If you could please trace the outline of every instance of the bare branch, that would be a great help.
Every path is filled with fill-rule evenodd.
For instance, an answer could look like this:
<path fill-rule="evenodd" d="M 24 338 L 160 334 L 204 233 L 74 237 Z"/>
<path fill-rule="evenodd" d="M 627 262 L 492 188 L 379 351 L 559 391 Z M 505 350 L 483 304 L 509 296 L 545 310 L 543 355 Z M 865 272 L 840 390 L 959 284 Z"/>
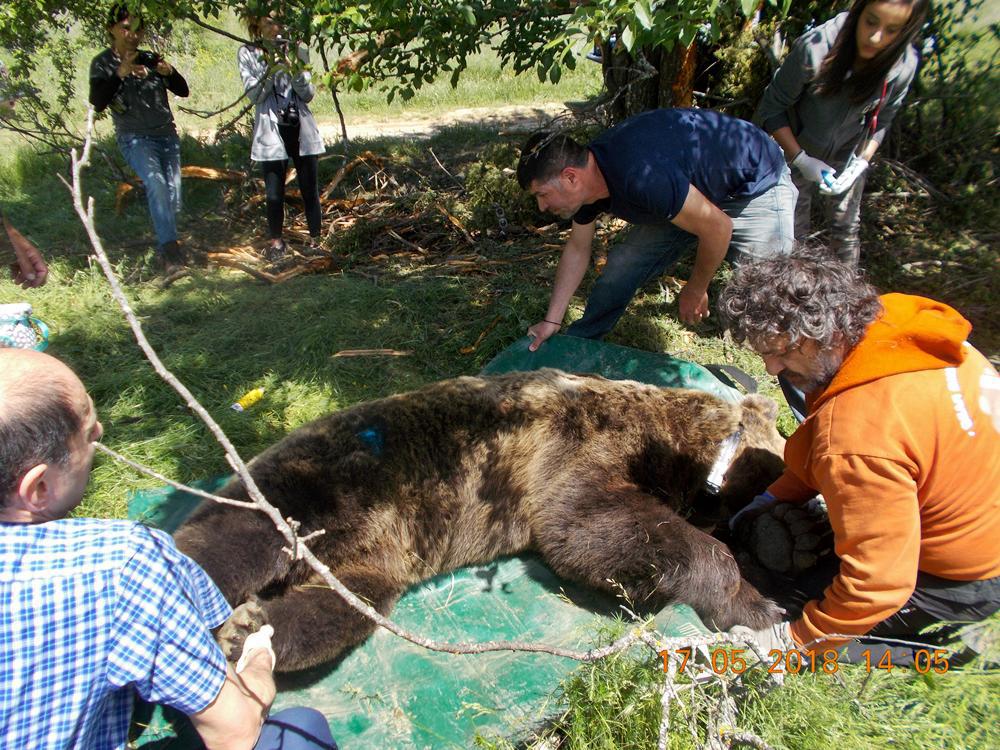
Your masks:
<path fill-rule="evenodd" d="M 234 127 L 236 123 L 240 121 L 249 110 L 255 106 L 253 102 L 248 102 L 238 113 L 225 123 L 217 128 L 216 132 L 219 134 L 224 133 Z"/>
<path fill-rule="evenodd" d="M 141 326 L 119 284 L 95 227 L 93 218 L 94 202 L 90 198 L 85 209 L 81 179 L 82 169 L 88 166 L 93 138 L 94 111 L 91 106 L 88 110 L 85 142 L 81 152 L 74 148 L 71 153 L 72 175 L 72 192 L 74 207 L 87 233 L 100 265 L 110 285 L 112 294 L 123 311 L 140 347 L 158 375 L 177 391 L 191 410 L 201 418 L 225 451 L 227 460 L 237 473 L 250 497 L 261 511 L 271 517 L 279 531 L 291 545 L 295 543 L 295 536 L 276 509 L 266 501 L 236 450 L 220 427 L 184 384 L 179 381 L 164 365 L 146 338 Z"/>
<path fill-rule="evenodd" d="M 256 504 L 252 502 L 236 500 L 209 493 L 172 480 L 150 468 L 142 464 L 133 461 L 101 443 L 94 442 L 95 448 L 142 473 L 165 483 L 184 492 L 223 504 L 252 509 L 257 509 Z"/>
<path fill-rule="evenodd" d="M 245 94 L 242 94 L 229 104 L 219 109 L 211 111 L 198 110 L 179 105 L 178 108 L 182 111 L 196 116 L 203 119 L 209 119 L 225 112 L 236 106 L 245 98 Z M 237 117 L 241 116 L 250 107 L 246 107 Z"/>
<path fill-rule="evenodd" d="M 331 82 L 330 89 L 332 97 L 341 127 L 341 131 L 344 148 L 344 160 L 348 157 L 350 149 L 350 141 L 348 135 L 344 113 L 337 93 L 338 90 L 336 82 Z M 325 43 L 321 42 L 319 46 L 319 51 L 324 70 L 329 76 L 330 70 Z M 338 64 L 338 73 L 341 72 Z"/>
<path fill-rule="evenodd" d="M 196 15 L 192 13 L 186 16 L 188 20 L 205 29 L 243 44 L 253 44 L 251 40 L 245 39 L 222 29 L 211 25 L 203 21 Z"/>

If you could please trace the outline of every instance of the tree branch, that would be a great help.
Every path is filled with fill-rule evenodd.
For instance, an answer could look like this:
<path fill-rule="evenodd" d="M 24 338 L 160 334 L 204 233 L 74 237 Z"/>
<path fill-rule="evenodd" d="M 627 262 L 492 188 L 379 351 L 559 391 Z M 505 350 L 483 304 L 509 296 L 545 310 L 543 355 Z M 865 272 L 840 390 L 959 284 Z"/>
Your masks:
<path fill-rule="evenodd" d="M 94 442 L 94 447 L 119 461 L 133 468 L 139 472 L 156 479 L 184 492 L 223 504 L 252 509 L 258 508 L 254 502 L 236 500 L 215 495 L 175 481 L 142 464 L 135 462 L 101 443 Z"/>
<path fill-rule="evenodd" d="M 350 150 L 350 142 L 347 131 L 345 118 L 342 107 L 337 94 L 337 86 L 331 83 L 330 88 L 331 94 L 341 127 L 342 138 L 344 146 L 344 160 L 348 158 Z M 324 67 L 324 71 L 329 75 L 330 71 L 325 45 L 321 43 L 319 47 L 320 56 Z M 340 71 L 340 67 L 338 63 L 338 74 Z"/>
<path fill-rule="evenodd" d="M 251 40 L 245 39 L 229 32 L 202 21 L 196 14 L 192 13 L 186 16 L 186 18 L 197 25 L 210 31 L 217 34 L 247 45 L 254 44 Z"/>
<path fill-rule="evenodd" d="M 178 105 L 178 109 L 185 112 L 196 116 L 203 119 L 209 119 L 225 112 L 236 106 L 245 98 L 245 94 L 241 94 L 237 99 L 220 109 L 212 111 L 198 110 L 186 107 L 182 105 Z M 243 111 L 236 117 L 240 117 L 250 107 L 245 107 Z"/>

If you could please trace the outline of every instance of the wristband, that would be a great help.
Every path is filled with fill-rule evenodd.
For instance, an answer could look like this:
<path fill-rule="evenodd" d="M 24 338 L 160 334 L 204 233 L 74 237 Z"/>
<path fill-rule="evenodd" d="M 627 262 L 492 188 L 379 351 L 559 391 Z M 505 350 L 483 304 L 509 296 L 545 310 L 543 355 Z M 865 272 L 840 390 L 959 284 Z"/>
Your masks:
<path fill-rule="evenodd" d="M 562 324 L 561 323 L 557 323 L 553 321 L 547 319 L 543 319 L 542 323 L 543 322 L 551 324 L 556 325 L 561 328 Z"/>
<path fill-rule="evenodd" d="M 800 148 L 800 149 L 791 159 L 787 160 L 786 164 L 792 165 L 804 152 L 805 154 L 804 148 Z"/>

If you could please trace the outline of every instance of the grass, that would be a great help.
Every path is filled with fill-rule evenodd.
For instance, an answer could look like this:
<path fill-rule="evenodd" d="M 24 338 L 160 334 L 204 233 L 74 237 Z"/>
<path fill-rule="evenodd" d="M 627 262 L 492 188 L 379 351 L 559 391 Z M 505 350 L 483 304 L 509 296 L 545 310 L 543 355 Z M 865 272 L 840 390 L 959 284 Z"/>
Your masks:
<path fill-rule="evenodd" d="M 472 343 L 479 331 L 467 328 L 469 300 L 482 292 L 461 279 L 402 279 L 384 286 L 351 277 L 300 278 L 266 291 L 238 274 L 216 274 L 177 284 L 166 293 L 153 284 L 133 284 L 128 291 L 145 324 L 147 335 L 169 369 L 179 375 L 217 419 L 247 458 L 294 427 L 323 413 L 362 401 L 410 389 L 434 379 L 478 370 L 483 357 L 463 357 L 458 349 Z M 70 271 L 66 262 L 58 262 L 50 284 L 27 297 L 54 332 L 53 353 L 70 363 L 89 387 L 105 424 L 107 444 L 176 478 L 195 479 L 228 471 L 220 452 L 207 432 L 149 367 L 134 344 L 123 317 L 110 300 L 103 277 L 96 267 Z M 116 464 L 98 459 L 82 515 L 123 516 L 126 490 L 156 483 L 136 478 Z M 330 359 L 337 350 L 355 348 L 389 348 L 414 352 L 413 356 L 380 360 Z M 244 392 L 262 385 L 268 392 L 263 402 L 242 415 L 227 408 Z M 5 283 L 0 293 L 6 299 L 11 286 Z"/>
<path fill-rule="evenodd" d="M 422 262 L 389 261 L 372 271 L 372 246 L 384 232 L 375 222 L 333 236 L 332 247 L 345 260 L 342 274 L 302 277 L 268 288 L 233 270 L 199 271 L 163 290 L 150 272 L 151 233 L 144 205 L 135 201 L 115 216 L 113 173 L 99 161 L 85 179 L 97 207 L 98 225 L 149 337 L 165 361 L 214 415 L 246 458 L 317 415 L 450 376 L 475 373 L 544 313 L 561 235 L 515 231 L 506 243 L 479 234 L 473 250 L 491 264 L 488 273 L 462 273 Z M 202 479 L 229 471 L 220 451 L 204 428 L 145 363 L 95 266 L 57 174 L 66 172 L 61 158 L 20 147 L 0 133 L 0 199 L 15 223 L 38 242 L 52 262 L 52 280 L 41 290 L 23 291 L 0 279 L 0 301 L 28 300 L 53 329 L 52 352 L 78 371 L 95 398 L 109 446 L 180 481 Z M 845 667 L 843 685 L 826 675 L 789 679 L 784 688 L 745 702 L 744 721 L 777 748 L 865 748 L 885 744 L 908 748 L 1000 746 L 994 721 L 1000 710 L 997 675 L 967 671 L 924 680 L 909 673 L 875 674 L 861 694 L 864 672 Z M 950 302 L 974 321 L 973 342 L 991 357 L 1000 357 L 1000 330 L 993 311 L 1000 294 L 1000 272 L 990 238 L 1000 220 L 994 184 L 984 179 L 979 191 L 944 204 L 890 195 L 909 187 L 883 167 L 876 167 L 870 190 L 887 196 L 866 201 L 863 217 L 863 261 L 879 288 L 922 293 Z M 356 144 L 386 157 L 386 171 L 419 201 L 439 197 L 466 220 L 488 229 L 493 201 L 499 196 L 514 227 L 544 225 L 505 174 L 521 137 L 458 125 L 423 143 L 382 138 Z M 562 689 L 566 714 L 559 725 L 571 748 L 638 748 L 655 745 L 661 676 L 656 663 L 633 655 L 582 668 Z M 692 330 L 676 321 L 676 287 L 666 278 L 643 289 L 609 340 L 697 361 L 735 363 L 760 379 L 767 394 L 781 398 L 756 355 L 723 339 L 714 318 Z M 580 98 L 596 88 L 597 66 L 582 65 L 553 89 L 526 78 L 498 80 L 491 58 L 477 58 L 458 92 L 445 85 L 426 87 L 410 103 L 386 109 L 372 91 L 344 97 L 348 118 L 434 112 L 453 106 L 483 106 Z M 263 216 L 233 210 L 249 192 L 186 182 L 183 232 L 205 251 L 254 240 Z M 190 75 L 195 106 L 207 109 L 226 103 L 238 89 L 231 42 L 191 34 L 178 36 L 178 67 Z M 157 484 L 99 455 L 81 515 L 122 517 L 129 492 Z M 245 168 L 248 143 L 240 133 L 213 145 L 185 136 L 184 162 Z M 410 356 L 387 358 L 332 358 L 341 349 L 382 347 L 413 352 Z M 347 194 L 374 196 L 374 172 L 361 170 L 341 187 Z M 228 408 L 245 390 L 266 387 L 265 399 L 242 415 Z M 468 193 L 459 193 L 429 155 L 429 148 L 466 183 Z M 580 315 L 591 275 L 572 302 L 570 318 Z M 321 181 L 331 177 L 339 162 L 334 158 L 321 163 Z M 693 747 L 690 736 L 678 730 L 670 747 Z M 113 159 L 117 151 L 105 125 L 101 145 Z M 599 235 L 599 253 L 615 238 L 611 227 Z M 784 406 L 780 426 L 787 435 L 794 425 Z M 202 121 L 184 114 L 181 127 L 202 128 Z M 82 66 L 96 48 L 81 51 Z M 673 726 L 687 725 L 679 713 Z"/>
<path fill-rule="evenodd" d="M 1000 730 L 995 719 L 1000 706 L 1000 672 L 972 665 L 945 673 L 920 675 L 912 669 L 870 670 L 862 665 L 840 665 L 836 673 L 786 675 L 783 687 L 774 688 L 751 657 L 750 668 L 738 681 L 728 669 L 719 680 L 693 686 L 687 675 L 677 677 L 680 699 L 671 701 L 669 750 L 696 750 L 706 746 L 709 714 L 715 710 L 722 680 L 738 705 L 741 730 L 753 732 L 776 750 L 809 750 L 831 748 L 859 750 L 888 746 L 910 750 L 939 750 L 943 748 L 986 750 L 1000 745 Z M 543 749 L 557 747 L 561 750 L 618 750 L 656 747 L 661 717 L 662 662 L 648 650 L 638 648 L 581 667 L 562 685 L 559 698 L 564 712 L 534 735 L 518 739 L 479 737 L 477 746 L 483 750 Z M 600 632 L 598 645 L 608 644 L 623 633 L 624 626 Z M 1000 631 L 1000 619 L 993 618 L 993 631 Z"/>

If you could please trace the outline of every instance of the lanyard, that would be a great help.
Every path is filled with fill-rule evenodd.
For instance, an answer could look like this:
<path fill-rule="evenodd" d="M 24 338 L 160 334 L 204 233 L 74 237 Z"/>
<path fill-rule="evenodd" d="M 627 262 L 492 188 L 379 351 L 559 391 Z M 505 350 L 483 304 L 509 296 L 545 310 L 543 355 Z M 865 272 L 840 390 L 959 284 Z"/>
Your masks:
<path fill-rule="evenodd" d="M 873 136 L 877 127 L 878 117 L 886 96 L 887 90 L 888 77 L 886 77 L 883 82 L 880 98 L 872 117 L 869 129 L 869 139 Z"/>

